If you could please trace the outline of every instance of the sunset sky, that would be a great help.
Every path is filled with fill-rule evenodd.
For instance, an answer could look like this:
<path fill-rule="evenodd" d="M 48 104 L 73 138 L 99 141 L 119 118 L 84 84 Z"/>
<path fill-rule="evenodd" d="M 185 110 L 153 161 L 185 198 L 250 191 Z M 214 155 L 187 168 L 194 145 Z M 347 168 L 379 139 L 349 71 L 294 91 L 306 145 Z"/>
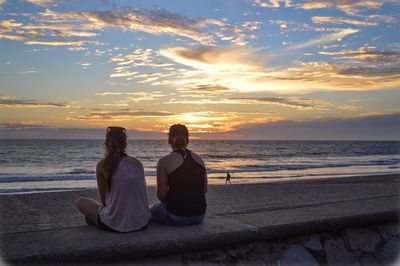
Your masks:
<path fill-rule="evenodd" d="M 316 0 L 292 1 L 288 0 L 172 1 L 114 1 L 0 0 L 0 65 L 1 69 L 0 106 L 0 138 L 102 138 L 105 126 L 116 125 L 127 127 L 131 138 L 161 138 L 172 123 L 186 123 L 193 137 L 210 139 L 400 139 L 400 0 Z"/>

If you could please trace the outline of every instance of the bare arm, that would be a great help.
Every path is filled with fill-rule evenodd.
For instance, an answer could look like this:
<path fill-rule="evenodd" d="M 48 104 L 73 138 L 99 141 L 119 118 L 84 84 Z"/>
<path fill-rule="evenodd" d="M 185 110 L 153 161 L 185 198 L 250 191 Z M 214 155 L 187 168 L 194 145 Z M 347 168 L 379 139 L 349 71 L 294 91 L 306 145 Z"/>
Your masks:
<path fill-rule="evenodd" d="M 157 165 L 157 197 L 161 202 L 165 202 L 166 200 L 168 189 L 168 179 L 166 171 L 162 161 L 160 159 Z"/>
<path fill-rule="evenodd" d="M 101 202 L 105 207 L 106 191 L 106 181 L 105 177 L 103 173 L 102 164 L 103 161 L 101 161 L 97 164 L 96 169 L 96 175 L 97 183 L 101 201 Z"/>

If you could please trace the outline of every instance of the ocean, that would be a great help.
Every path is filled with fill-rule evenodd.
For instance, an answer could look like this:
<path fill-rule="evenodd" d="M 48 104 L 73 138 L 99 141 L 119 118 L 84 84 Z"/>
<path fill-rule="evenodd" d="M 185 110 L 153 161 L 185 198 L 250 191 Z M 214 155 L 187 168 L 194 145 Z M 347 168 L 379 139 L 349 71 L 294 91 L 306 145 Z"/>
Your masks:
<path fill-rule="evenodd" d="M 260 182 L 284 179 L 355 175 L 365 175 L 387 173 L 400 173 L 400 141 L 394 141 L 236 141 L 230 140 L 220 141 L 192 140 L 188 147 L 202 157 L 206 164 L 210 184 L 224 184 L 227 170 L 232 175 L 232 183 Z M 95 168 L 103 153 L 103 140 L 16 140 L 2 139 L 0 143 L 0 193 L 27 193 L 96 187 Z M 170 152 L 170 148 L 165 140 L 128 140 L 128 153 L 143 162 L 148 185 L 155 185 L 155 170 L 158 159 Z"/>

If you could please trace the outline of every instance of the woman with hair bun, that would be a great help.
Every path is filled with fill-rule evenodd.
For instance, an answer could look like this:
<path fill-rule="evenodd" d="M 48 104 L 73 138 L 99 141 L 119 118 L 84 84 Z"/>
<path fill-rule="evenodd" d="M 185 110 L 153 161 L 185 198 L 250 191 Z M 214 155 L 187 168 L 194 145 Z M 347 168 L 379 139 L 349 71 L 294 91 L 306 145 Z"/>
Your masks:
<path fill-rule="evenodd" d="M 206 201 L 205 194 L 207 191 L 207 178 L 206 169 L 203 160 L 196 154 L 186 148 L 189 142 L 189 133 L 186 126 L 179 124 L 171 125 L 168 135 L 168 141 L 172 148 L 172 152 L 159 160 L 157 167 L 157 198 L 161 201 L 150 208 L 151 216 L 151 221 L 159 224 L 180 226 L 196 224 L 202 223 L 204 219 L 206 210 Z"/>
<path fill-rule="evenodd" d="M 150 215 L 146 191 L 146 185 L 143 166 L 141 162 L 137 159 L 127 155 L 126 151 L 127 143 L 127 137 L 125 128 L 119 127 L 108 127 L 104 144 L 104 155 L 102 160 L 97 164 L 96 171 L 96 175 L 101 204 L 94 199 L 83 197 L 78 198 L 76 204 L 78 208 L 84 215 L 88 224 L 97 225 L 100 229 L 108 231 L 124 232 L 128 232 L 142 229 L 148 224 Z"/>

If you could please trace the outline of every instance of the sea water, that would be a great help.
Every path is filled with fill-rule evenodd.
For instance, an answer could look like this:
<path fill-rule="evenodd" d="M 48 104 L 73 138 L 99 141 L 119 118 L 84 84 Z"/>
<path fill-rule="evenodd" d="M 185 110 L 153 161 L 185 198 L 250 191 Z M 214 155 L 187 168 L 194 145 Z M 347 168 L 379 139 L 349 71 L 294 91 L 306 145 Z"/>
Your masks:
<path fill-rule="evenodd" d="M 400 141 L 244 141 L 230 140 L 220 141 L 192 140 L 188 147 L 201 156 L 205 162 L 210 183 L 223 184 L 227 171 L 231 173 L 233 183 L 261 182 L 273 180 L 331 176 L 364 175 L 387 173 L 400 173 Z M 2 139 L 0 143 L 0 193 L 36 192 L 95 187 L 96 183 L 95 171 L 97 162 L 103 157 L 103 140 L 16 140 Z M 151 185 L 155 183 L 156 167 L 158 159 L 172 151 L 165 140 L 128 140 L 128 153 L 142 161 L 147 179 L 147 183 Z"/>

